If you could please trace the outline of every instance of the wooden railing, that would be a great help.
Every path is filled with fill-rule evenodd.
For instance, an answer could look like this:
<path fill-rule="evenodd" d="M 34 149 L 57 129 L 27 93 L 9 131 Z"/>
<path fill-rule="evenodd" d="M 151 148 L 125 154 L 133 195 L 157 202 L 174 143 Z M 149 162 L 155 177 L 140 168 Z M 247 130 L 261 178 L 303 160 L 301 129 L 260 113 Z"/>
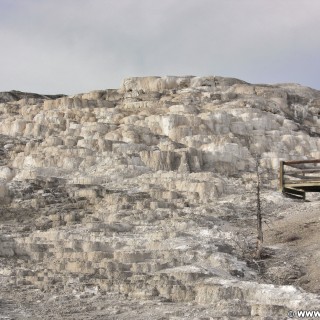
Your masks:
<path fill-rule="evenodd" d="M 280 188 L 283 194 L 292 198 L 301 199 L 305 199 L 305 192 L 320 192 L 320 159 L 315 160 L 289 161 L 280 161 L 279 180 Z"/>

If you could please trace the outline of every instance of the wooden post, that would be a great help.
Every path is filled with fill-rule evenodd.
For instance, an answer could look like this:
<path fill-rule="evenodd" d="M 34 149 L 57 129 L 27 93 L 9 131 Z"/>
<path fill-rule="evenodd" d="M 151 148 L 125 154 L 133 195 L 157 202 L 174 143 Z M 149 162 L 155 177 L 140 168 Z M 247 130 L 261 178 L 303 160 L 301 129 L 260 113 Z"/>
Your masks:
<path fill-rule="evenodd" d="M 279 174 L 279 185 L 281 192 L 283 192 L 284 184 L 284 163 L 285 163 L 284 161 L 280 161 Z"/>

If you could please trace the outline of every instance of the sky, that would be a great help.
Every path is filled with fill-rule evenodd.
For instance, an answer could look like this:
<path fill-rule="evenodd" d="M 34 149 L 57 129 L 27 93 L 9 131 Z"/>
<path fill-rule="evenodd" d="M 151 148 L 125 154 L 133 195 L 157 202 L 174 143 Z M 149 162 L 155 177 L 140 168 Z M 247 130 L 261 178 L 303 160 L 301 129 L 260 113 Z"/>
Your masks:
<path fill-rule="evenodd" d="M 320 0 L 56 0 L 0 0 L 0 91 L 18 90 L 46 94 L 73 94 L 111 88 L 119 88 L 124 78 L 134 76 L 164 76 L 169 75 L 222 76 L 239 78 L 251 83 L 269 83 L 294 82 L 320 90 Z"/>

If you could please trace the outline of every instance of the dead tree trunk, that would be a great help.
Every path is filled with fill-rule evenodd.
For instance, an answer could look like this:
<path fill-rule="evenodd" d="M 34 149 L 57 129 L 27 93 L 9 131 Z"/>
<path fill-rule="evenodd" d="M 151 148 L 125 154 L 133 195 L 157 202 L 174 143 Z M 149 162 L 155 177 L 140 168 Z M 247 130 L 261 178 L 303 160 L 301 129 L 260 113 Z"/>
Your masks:
<path fill-rule="evenodd" d="M 263 240 L 262 222 L 261 201 L 260 195 L 261 187 L 261 179 L 259 170 L 260 168 L 260 160 L 258 156 L 256 156 L 256 168 L 257 182 L 256 191 L 257 215 L 257 241 L 256 256 L 259 260 L 261 257 L 262 248 Z"/>

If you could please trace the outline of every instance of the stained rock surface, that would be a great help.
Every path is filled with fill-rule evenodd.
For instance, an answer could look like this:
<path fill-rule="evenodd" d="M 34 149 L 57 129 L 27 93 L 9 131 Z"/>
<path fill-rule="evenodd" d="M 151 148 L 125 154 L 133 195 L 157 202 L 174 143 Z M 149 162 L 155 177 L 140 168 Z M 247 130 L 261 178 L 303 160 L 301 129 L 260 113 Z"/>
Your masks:
<path fill-rule="evenodd" d="M 265 261 L 255 259 L 256 157 L 260 159 L 264 221 L 271 223 L 290 215 L 290 211 L 306 205 L 283 197 L 276 188 L 279 160 L 320 158 L 320 91 L 294 84 L 254 85 L 234 78 L 185 76 L 181 77 L 149 77 L 125 79 L 119 89 L 100 90 L 73 96 L 48 96 L 13 92 L 0 94 L 0 319 L 245 319 L 285 319 L 288 310 L 316 309 L 320 304 L 320 286 L 306 286 L 298 279 L 307 275 L 301 270 L 292 277 L 275 277 L 283 268 L 275 258 L 276 265 L 266 261 L 279 250 L 275 242 L 265 248 Z M 320 199 L 314 196 L 312 206 L 316 206 Z M 287 273 L 294 269 L 287 265 Z"/>

